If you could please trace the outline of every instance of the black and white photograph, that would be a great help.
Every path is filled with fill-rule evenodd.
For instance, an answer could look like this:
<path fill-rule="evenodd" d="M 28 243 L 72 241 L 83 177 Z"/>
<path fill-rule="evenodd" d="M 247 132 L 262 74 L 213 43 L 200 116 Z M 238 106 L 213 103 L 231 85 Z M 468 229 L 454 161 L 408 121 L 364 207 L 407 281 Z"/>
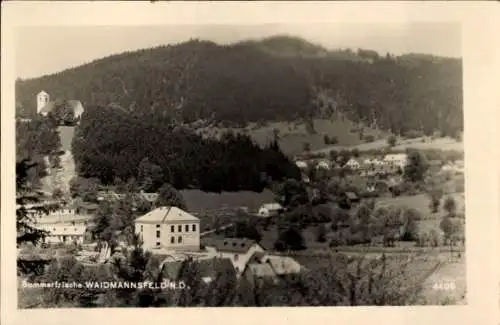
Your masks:
<path fill-rule="evenodd" d="M 471 221 L 466 203 L 466 150 L 464 100 L 463 25 L 454 21 L 319 22 L 147 24 L 147 16 L 142 24 L 53 26 L 44 24 L 16 27 L 14 34 L 15 51 L 9 53 L 14 63 L 15 174 L 17 309 L 184 307 L 277 307 L 460 306 L 468 305 L 467 230 Z"/>

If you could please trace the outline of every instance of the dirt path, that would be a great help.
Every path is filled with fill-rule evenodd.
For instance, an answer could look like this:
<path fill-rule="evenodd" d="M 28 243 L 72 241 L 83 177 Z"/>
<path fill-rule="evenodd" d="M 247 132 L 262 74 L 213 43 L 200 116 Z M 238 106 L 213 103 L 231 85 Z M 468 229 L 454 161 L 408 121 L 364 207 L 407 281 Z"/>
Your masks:
<path fill-rule="evenodd" d="M 61 189 L 65 194 L 69 194 L 69 182 L 76 175 L 75 164 L 71 150 L 71 145 L 74 135 L 74 127 L 60 127 L 59 132 L 61 143 L 61 149 L 64 150 L 64 154 L 60 156 L 61 165 L 61 169 L 51 169 L 50 174 L 42 180 L 43 187 L 43 191 L 51 193 L 57 188 Z"/>

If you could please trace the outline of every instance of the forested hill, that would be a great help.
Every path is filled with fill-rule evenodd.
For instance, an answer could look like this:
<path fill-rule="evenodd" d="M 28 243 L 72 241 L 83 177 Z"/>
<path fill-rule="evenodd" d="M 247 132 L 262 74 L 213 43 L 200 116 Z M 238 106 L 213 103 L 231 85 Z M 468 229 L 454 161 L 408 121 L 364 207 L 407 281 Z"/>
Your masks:
<path fill-rule="evenodd" d="M 116 104 L 123 109 L 139 115 L 146 111 L 169 116 L 188 122 L 200 119 L 240 126 L 250 122 L 297 120 L 340 111 L 356 122 L 361 122 L 398 133 L 410 130 L 421 130 L 428 134 L 436 130 L 453 137 L 463 127 L 462 100 L 462 68 L 460 59 L 442 58 L 424 55 L 407 55 L 399 57 L 367 50 L 350 51 L 346 50 L 331 51 L 298 38 L 282 36 L 256 41 L 247 41 L 229 45 L 218 45 L 212 42 L 193 40 L 183 43 L 115 55 L 55 74 L 28 80 L 20 80 L 16 83 L 18 116 L 29 116 L 35 112 L 35 96 L 42 88 L 54 98 L 78 99 L 86 106 Z"/>

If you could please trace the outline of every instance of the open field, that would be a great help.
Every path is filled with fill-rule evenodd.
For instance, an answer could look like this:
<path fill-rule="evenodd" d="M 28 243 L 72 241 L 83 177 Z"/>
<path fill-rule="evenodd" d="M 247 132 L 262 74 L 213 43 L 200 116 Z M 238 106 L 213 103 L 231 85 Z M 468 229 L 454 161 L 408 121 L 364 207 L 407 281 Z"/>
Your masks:
<path fill-rule="evenodd" d="M 182 190 L 180 191 L 185 201 L 190 212 L 201 213 L 205 211 L 229 208 L 248 207 L 250 212 L 255 211 L 264 203 L 275 202 L 275 194 L 266 188 L 262 193 L 247 191 L 232 192 L 212 193 L 205 192 L 198 190 Z"/>
<path fill-rule="evenodd" d="M 434 139 L 426 138 L 415 138 L 417 139 L 402 140 L 398 141 L 397 145 L 391 148 L 391 150 L 399 151 L 403 151 L 409 148 L 423 150 L 434 150 L 455 151 L 464 152 L 464 147 L 463 142 L 459 142 L 451 138 L 440 138 Z M 379 150 L 388 148 L 387 139 L 383 138 L 372 142 L 352 145 L 341 145 L 343 144 L 328 146 L 317 150 L 313 150 L 312 153 L 327 153 L 332 150 L 351 149 L 349 150 L 356 149 L 360 151 L 360 152 L 374 150 Z M 423 139 L 427 140 L 423 143 Z"/>
<path fill-rule="evenodd" d="M 376 200 L 377 206 L 399 206 L 414 209 L 420 212 L 423 218 L 419 223 L 420 231 L 424 232 L 428 232 L 433 229 L 435 230 L 439 230 L 439 225 L 443 217 L 446 213 L 442 207 L 445 197 L 441 201 L 441 205 L 439 210 L 435 215 L 431 211 L 429 205 L 430 199 L 424 194 L 420 194 L 413 196 L 387 197 L 382 197 Z M 452 194 L 457 204 L 457 211 L 461 211 L 465 205 L 465 199 L 463 193 Z"/>

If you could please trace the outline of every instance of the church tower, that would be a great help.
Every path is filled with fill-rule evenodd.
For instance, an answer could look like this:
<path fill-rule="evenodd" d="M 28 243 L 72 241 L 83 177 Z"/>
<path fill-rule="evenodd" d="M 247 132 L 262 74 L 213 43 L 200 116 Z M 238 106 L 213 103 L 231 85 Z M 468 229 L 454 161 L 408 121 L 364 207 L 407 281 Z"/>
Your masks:
<path fill-rule="evenodd" d="M 49 101 L 50 99 L 49 94 L 42 90 L 41 92 L 37 94 L 37 114 L 40 114 L 41 111 Z"/>

